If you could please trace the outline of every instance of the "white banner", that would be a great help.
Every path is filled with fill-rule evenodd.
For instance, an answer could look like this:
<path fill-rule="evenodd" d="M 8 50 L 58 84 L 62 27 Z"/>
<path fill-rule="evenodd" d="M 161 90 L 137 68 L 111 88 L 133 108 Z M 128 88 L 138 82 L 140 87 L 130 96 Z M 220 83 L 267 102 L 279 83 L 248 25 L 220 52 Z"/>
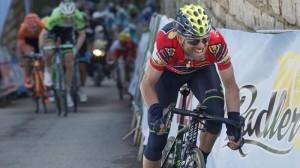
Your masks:
<path fill-rule="evenodd" d="M 207 168 L 223 168 L 225 164 L 227 168 L 235 168 L 239 167 L 248 168 L 261 168 L 266 167 L 279 168 L 283 167 L 294 168 L 300 168 L 300 162 L 296 159 L 300 157 L 300 137 L 299 133 L 300 121 L 300 50 L 299 46 L 300 42 L 300 32 L 291 32 L 279 34 L 267 34 L 249 33 L 240 31 L 228 30 L 221 30 L 229 48 L 229 52 L 232 57 L 232 62 L 234 67 L 236 79 L 240 87 L 241 107 L 241 113 L 246 119 L 245 135 L 246 143 L 243 148 L 247 156 L 242 157 L 236 152 L 224 147 L 226 143 L 226 134 L 224 129 L 215 146 L 209 159 Z"/>
<path fill-rule="evenodd" d="M 300 137 L 299 133 L 300 123 L 300 49 L 298 45 L 300 42 L 300 32 L 293 32 L 278 34 L 266 34 L 250 33 L 233 30 L 221 29 L 228 46 L 234 68 L 236 80 L 240 87 L 241 109 L 241 114 L 246 118 L 245 135 L 246 142 L 243 148 L 246 156 L 241 156 L 239 152 L 230 150 L 226 145 L 227 141 L 226 129 L 224 125 L 222 131 L 208 159 L 207 168 L 255 168 L 262 168 L 266 167 L 279 168 L 285 167 L 292 168 L 300 168 L 300 164 L 297 160 L 300 156 Z M 175 119 L 172 123 L 170 135 L 176 135 L 177 126 L 179 121 Z M 198 103 L 197 99 L 194 96 L 192 101 L 188 101 L 188 105 L 189 109 L 194 109 Z M 181 99 L 180 96 L 176 105 L 179 106 Z"/>

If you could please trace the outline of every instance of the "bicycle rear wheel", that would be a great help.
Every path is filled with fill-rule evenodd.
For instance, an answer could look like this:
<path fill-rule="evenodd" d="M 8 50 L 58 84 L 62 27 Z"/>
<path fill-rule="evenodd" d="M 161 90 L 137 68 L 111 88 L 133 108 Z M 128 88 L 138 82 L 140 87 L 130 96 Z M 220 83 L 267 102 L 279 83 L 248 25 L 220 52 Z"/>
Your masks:
<path fill-rule="evenodd" d="M 187 152 L 186 158 L 184 162 L 184 166 L 182 167 L 187 168 L 205 168 L 205 164 L 203 155 L 200 149 L 196 147 L 192 148 L 188 151 Z"/>
<path fill-rule="evenodd" d="M 56 79 L 55 84 L 55 91 L 56 107 L 58 116 L 60 116 L 62 112 L 64 112 L 64 116 L 66 116 L 68 115 L 68 111 L 66 94 L 66 90 L 64 84 L 64 82 L 63 69 L 61 64 L 57 65 L 56 64 L 55 79 Z"/>

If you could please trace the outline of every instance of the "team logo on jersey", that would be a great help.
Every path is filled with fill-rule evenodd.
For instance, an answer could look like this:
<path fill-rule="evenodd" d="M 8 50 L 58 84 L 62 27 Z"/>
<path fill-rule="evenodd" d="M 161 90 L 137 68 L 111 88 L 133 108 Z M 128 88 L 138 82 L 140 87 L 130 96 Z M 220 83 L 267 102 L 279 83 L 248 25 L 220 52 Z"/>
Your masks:
<path fill-rule="evenodd" d="M 176 37 L 177 33 L 178 32 L 172 31 L 168 33 L 167 38 L 170 39 L 174 39 Z"/>
<path fill-rule="evenodd" d="M 209 51 L 214 55 L 216 55 L 219 51 L 221 47 L 221 44 L 217 44 L 215 45 L 210 45 L 209 47 Z"/>
<path fill-rule="evenodd" d="M 165 50 L 170 58 L 171 57 L 173 56 L 175 52 L 175 48 L 165 48 Z"/>

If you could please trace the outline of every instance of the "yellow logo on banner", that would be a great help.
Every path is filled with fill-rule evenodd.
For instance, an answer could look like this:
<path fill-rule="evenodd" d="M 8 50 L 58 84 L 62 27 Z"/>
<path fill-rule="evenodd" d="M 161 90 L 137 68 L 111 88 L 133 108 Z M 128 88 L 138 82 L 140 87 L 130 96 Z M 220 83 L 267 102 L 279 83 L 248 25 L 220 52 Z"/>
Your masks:
<path fill-rule="evenodd" d="M 286 90 L 287 92 L 287 97 L 285 105 L 284 103 L 284 108 L 292 107 L 296 107 L 299 111 L 300 109 L 300 55 L 296 53 L 290 52 L 280 58 L 279 66 L 279 70 L 273 86 L 274 89 L 279 91 L 282 90 Z M 295 145 L 299 150 L 300 148 L 300 136 L 296 136 L 295 139 Z"/>

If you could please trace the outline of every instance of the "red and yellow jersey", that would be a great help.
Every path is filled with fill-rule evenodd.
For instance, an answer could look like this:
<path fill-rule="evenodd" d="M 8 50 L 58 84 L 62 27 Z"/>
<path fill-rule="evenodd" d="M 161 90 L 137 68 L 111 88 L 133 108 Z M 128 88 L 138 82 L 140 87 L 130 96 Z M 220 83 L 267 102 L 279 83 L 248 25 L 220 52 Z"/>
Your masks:
<path fill-rule="evenodd" d="M 121 44 L 122 43 L 118 40 L 114 41 L 110 48 L 110 51 L 114 56 L 117 60 L 120 57 L 124 57 L 126 59 L 134 59 L 135 57 L 136 49 L 136 45 L 131 41 L 124 42 Z"/>
<path fill-rule="evenodd" d="M 34 39 L 38 39 L 40 33 L 44 27 L 44 25 L 41 20 L 37 15 L 33 14 L 30 14 L 26 16 L 23 23 L 21 25 L 18 32 L 17 38 L 20 39 L 27 39 L 25 38 Z M 34 28 L 30 28 L 31 26 L 36 27 Z"/>
<path fill-rule="evenodd" d="M 213 30 L 210 33 L 210 38 L 208 44 L 208 48 L 205 53 L 202 59 L 197 61 L 195 60 L 189 60 L 185 58 L 184 52 L 177 38 L 177 34 L 173 23 L 169 23 L 162 28 L 157 34 L 154 49 L 152 55 L 150 59 L 150 65 L 154 68 L 159 71 L 169 70 L 178 74 L 189 74 L 205 66 L 216 63 L 220 71 L 227 68 L 231 66 L 230 58 L 228 54 L 228 50 L 227 45 L 223 37 L 219 31 Z"/>

